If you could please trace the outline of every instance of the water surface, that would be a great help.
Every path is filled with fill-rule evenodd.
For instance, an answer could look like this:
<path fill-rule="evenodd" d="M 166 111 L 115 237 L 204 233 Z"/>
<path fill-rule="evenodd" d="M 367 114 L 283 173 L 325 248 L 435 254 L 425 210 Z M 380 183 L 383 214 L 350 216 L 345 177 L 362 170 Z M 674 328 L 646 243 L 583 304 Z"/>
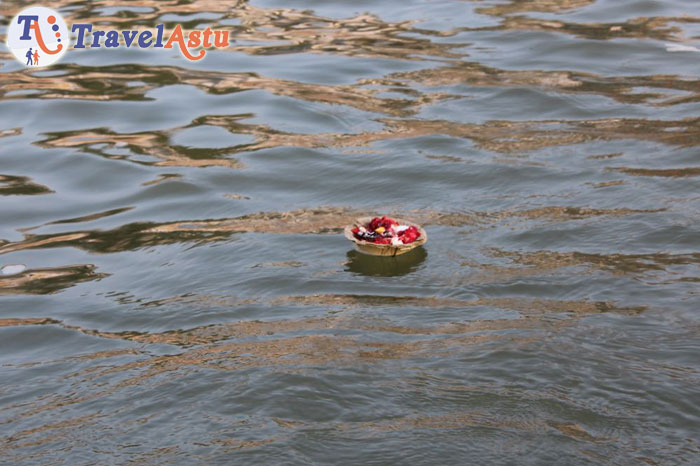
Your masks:
<path fill-rule="evenodd" d="M 281 1 L 52 2 L 69 23 L 90 22 L 117 29 L 154 28 L 156 24 L 230 30 L 232 46 L 190 63 L 175 50 L 71 50 L 51 69 L 26 69 L 0 47 L 0 269 L 0 462 L 11 464 L 621 464 L 696 464 L 700 462 L 700 316 L 700 5 L 688 0 Z M 353 250 L 340 231 L 353 217 L 387 213 L 421 222 L 431 237 L 427 245 L 395 260 L 363 256 Z M 25 2 L 0 3 L 0 36 L 9 22 Z"/>

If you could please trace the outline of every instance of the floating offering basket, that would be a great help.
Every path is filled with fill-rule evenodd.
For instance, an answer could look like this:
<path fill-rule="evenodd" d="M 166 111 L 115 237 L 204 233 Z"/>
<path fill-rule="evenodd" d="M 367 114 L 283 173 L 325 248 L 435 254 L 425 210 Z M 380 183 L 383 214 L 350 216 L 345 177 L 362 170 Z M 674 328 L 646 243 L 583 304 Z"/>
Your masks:
<path fill-rule="evenodd" d="M 354 243 L 357 250 L 366 254 L 378 256 L 395 256 L 404 254 L 426 243 L 428 238 L 425 230 L 417 224 L 403 219 L 382 217 L 360 217 L 352 224 L 345 227 L 344 232 L 346 238 Z M 386 234 L 388 229 L 384 227 L 374 228 L 369 225 L 374 222 L 374 224 L 386 225 L 392 223 L 392 227 L 399 227 L 399 231 L 405 231 L 411 228 L 412 241 L 404 244 L 396 237 L 383 237 L 392 242 L 384 244 L 379 244 L 369 239 L 364 239 L 358 238 L 358 235 L 365 236 L 369 238 L 373 235 L 376 239 L 376 231 Z"/>

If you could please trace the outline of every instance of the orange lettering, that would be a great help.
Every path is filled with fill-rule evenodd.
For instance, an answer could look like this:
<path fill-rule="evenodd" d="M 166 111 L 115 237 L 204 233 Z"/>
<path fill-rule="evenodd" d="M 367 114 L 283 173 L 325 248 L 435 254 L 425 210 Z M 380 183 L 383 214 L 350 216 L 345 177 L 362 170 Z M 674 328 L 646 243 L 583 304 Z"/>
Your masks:
<path fill-rule="evenodd" d="M 207 27 L 204 32 L 204 40 L 203 47 L 208 48 L 212 46 L 211 40 L 212 32 L 209 27 Z"/>
<path fill-rule="evenodd" d="M 192 55 L 187 48 L 185 42 L 182 31 L 181 25 L 178 24 L 172 32 L 170 37 L 167 42 L 164 46 L 164 48 L 172 48 L 172 43 L 177 42 L 179 46 L 181 52 L 188 60 L 195 61 L 203 58 L 206 53 L 204 49 L 200 50 L 197 56 Z"/>
<path fill-rule="evenodd" d="M 200 35 L 200 31 L 193 31 L 188 34 L 190 35 L 189 36 L 188 47 L 192 48 L 199 47 L 201 44 Z"/>
<path fill-rule="evenodd" d="M 215 39 L 214 43 L 215 47 L 223 48 L 228 46 L 229 44 L 229 31 L 224 31 L 216 30 L 215 33 Z"/>

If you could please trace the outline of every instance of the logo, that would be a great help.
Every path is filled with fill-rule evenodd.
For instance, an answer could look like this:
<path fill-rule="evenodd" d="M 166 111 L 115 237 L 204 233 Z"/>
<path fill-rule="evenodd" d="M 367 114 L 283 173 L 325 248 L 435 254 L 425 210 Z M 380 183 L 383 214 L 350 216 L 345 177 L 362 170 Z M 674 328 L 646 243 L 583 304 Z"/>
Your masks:
<path fill-rule="evenodd" d="M 99 29 L 93 30 L 93 24 L 74 24 L 72 31 L 78 35 L 74 49 L 95 48 L 117 48 L 123 45 L 127 48 L 135 47 L 146 49 L 151 47 L 156 48 L 172 49 L 176 43 L 182 55 L 190 61 L 197 61 L 204 57 L 208 48 L 225 48 L 229 46 L 229 32 L 224 30 L 212 30 L 208 27 L 203 31 L 191 31 L 187 34 L 183 33 L 182 26 L 178 23 L 165 41 L 165 28 L 163 24 L 157 25 L 155 31 L 146 30 L 140 32 L 136 30 L 107 30 Z M 191 52 L 191 48 L 200 48 L 196 55 Z"/>
<path fill-rule="evenodd" d="M 66 52 L 69 46 L 71 32 L 77 36 L 73 50 L 92 48 L 116 48 L 120 47 L 148 49 L 150 48 L 171 49 L 176 45 L 183 57 L 191 61 L 201 60 L 209 48 L 227 48 L 229 44 L 229 31 L 206 29 L 202 31 L 196 30 L 185 32 L 179 23 L 169 34 L 162 23 L 153 30 L 108 30 L 95 27 L 91 24 L 74 24 L 70 32 L 62 17 L 55 11 L 45 7 L 35 6 L 24 10 L 11 21 L 7 35 L 7 45 L 15 57 L 27 67 L 38 67 L 51 65 L 59 60 Z"/>
<path fill-rule="evenodd" d="M 7 46 L 14 56 L 27 67 L 41 67 L 50 65 L 58 61 L 65 53 L 69 47 L 70 35 L 65 22 L 60 14 L 48 8 L 36 6 L 24 10 L 11 21 L 7 33 Z"/>

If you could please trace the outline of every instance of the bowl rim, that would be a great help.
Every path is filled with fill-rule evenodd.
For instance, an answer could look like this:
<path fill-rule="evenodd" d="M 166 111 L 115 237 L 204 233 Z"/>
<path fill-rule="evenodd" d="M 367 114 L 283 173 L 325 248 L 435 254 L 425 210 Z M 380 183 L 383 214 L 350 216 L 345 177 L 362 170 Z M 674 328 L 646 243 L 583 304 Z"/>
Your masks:
<path fill-rule="evenodd" d="M 352 229 L 357 226 L 366 226 L 375 216 L 364 216 L 362 217 L 357 217 L 352 224 L 345 227 L 344 230 L 345 237 L 359 246 L 370 246 L 382 249 L 411 249 L 424 244 L 427 242 L 428 236 L 423 227 L 416 223 L 408 220 L 396 217 L 390 217 L 401 224 L 416 227 L 422 235 L 412 243 L 398 245 L 386 244 L 379 244 L 355 238 Z"/>

